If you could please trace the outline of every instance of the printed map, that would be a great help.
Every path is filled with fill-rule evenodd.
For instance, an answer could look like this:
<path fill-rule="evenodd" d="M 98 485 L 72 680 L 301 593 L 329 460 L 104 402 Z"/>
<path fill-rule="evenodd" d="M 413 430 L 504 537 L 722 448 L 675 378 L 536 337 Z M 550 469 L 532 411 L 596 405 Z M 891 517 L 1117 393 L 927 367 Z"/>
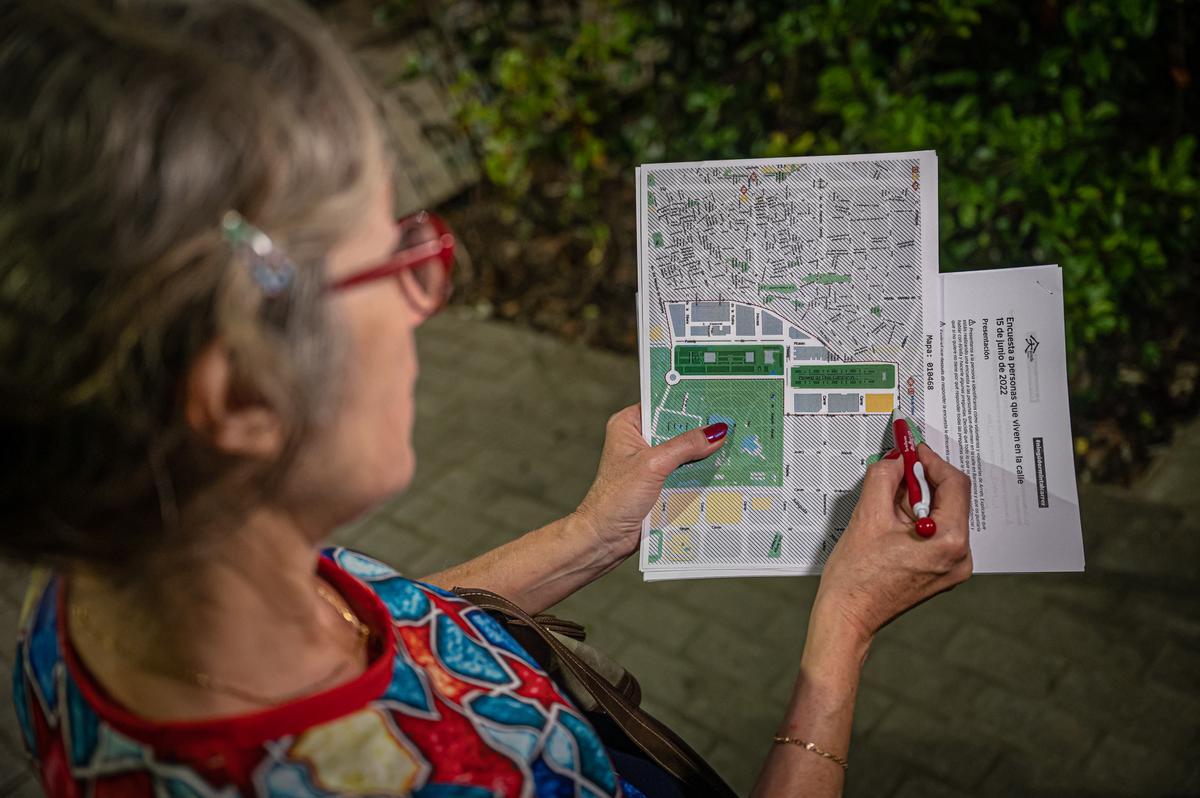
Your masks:
<path fill-rule="evenodd" d="M 925 153 L 649 165 L 638 168 L 639 306 L 643 430 L 652 445 L 696 427 L 724 421 L 730 428 L 728 441 L 715 456 L 677 469 L 644 526 L 641 563 L 647 579 L 790 572 L 816 573 L 849 520 L 868 458 L 890 443 L 889 421 L 894 409 L 922 421 L 926 359 L 923 307 L 936 276 L 936 157 Z"/>

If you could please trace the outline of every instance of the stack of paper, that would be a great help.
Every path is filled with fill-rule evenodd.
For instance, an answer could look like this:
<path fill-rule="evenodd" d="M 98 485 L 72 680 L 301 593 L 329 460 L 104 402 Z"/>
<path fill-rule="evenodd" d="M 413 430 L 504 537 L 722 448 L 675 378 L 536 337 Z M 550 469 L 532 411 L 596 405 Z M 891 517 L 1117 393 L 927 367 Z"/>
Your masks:
<path fill-rule="evenodd" d="M 730 437 L 715 456 L 676 470 L 644 524 L 641 564 L 646 579 L 817 573 L 850 519 L 868 458 L 892 446 L 888 422 L 895 409 L 922 424 L 931 443 L 975 479 L 972 531 L 977 570 L 1081 570 L 1082 553 L 1067 414 L 1060 278 L 1056 267 L 939 276 L 937 255 L 937 160 L 933 152 L 650 165 L 638 168 L 639 324 L 643 432 L 652 445 L 697 426 L 726 422 Z"/>

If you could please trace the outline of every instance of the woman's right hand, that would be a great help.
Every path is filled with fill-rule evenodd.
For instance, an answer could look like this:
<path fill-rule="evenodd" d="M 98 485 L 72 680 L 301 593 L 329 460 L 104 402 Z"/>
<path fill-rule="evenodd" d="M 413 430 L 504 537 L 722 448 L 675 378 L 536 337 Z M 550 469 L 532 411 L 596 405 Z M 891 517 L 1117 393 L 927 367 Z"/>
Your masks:
<path fill-rule="evenodd" d="M 968 539 L 969 479 L 923 444 L 917 452 L 933 491 L 932 515 L 938 527 L 932 538 L 919 537 L 902 493 L 903 467 L 901 459 L 882 460 L 869 468 L 851 520 L 826 563 L 808 627 L 804 653 L 791 700 L 777 733 L 804 747 L 814 745 L 827 753 L 823 757 L 789 744 L 772 746 L 752 795 L 757 796 L 795 795 L 840 796 L 844 785 L 844 759 L 847 755 L 860 671 L 875 633 L 886 623 L 922 601 L 967 579 L 973 569 Z"/>
<path fill-rule="evenodd" d="M 887 623 L 917 604 L 966 580 L 973 570 L 968 537 L 969 478 L 923 444 L 917 450 L 933 492 L 932 516 L 938 529 L 931 539 L 917 536 L 912 516 L 903 503 L 903 465 L 900 459 L 882 460 L 869 467 L 860 496 L 849 524 L 826 563 L 812 613 L 828 614 L 852 626 L 866 643 Z"/>

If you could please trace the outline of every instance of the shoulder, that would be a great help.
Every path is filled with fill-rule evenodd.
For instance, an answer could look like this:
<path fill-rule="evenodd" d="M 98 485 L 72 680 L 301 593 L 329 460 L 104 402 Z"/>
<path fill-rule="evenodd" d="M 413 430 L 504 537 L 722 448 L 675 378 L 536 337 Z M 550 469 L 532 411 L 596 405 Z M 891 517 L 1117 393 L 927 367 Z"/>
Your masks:
<path fill-rule="evenodd" d="M 390 566 L 360 552 L 342 547 L 330 547 L 321 552 L 338 566 L 362 583 L 382 601 L 395 625 L 411 628 L 428 625 L 433 636 L 444 643 L 438 650 L 449 652 L 474 639 L 488 646 L 498 648 L 540 671 L 540 667 L 494 618 L 470 602 L 445 589 L 405 577 Z M 410 634 L 405 642 L 413 639 Z"/>
<path fill-rule="evenodd" d="M 331 547 L 322 550 L 322 554 L 373 592 L 384 603 L 394 620 L 413 619 L 424 615 L 432 600 L 448 609 L 460 606 L 465 609 L 472 605 L 451 592 L 436 586 L 405 577 L 392 567 L 365 554 L 343 547 Z"/>
<path fill-rule="evenodd" d="M 537 793 L 606 796 L 621 794 L 616 775 L 598 734 L 535 660 L 486 611 L 444 589 L 406 578 L 383 563 L 349 549 L 326 549 L 324 554 L 377 595 L 390 613 L 397 643 L 391 686 L 376 705 L 424 761 L 454 772 L 457 784 L 488 784 L 497 795 L 523 794 L 524 785 L 533 785 Z"/>
<path fill-rule="evenodd" d="M 48 570 L 36 569 L 26 593 L 20 615 L 12 676 L 12 698 L 24 746 L 28 754 L 33 755 L 38 750 L 35 729 L 46 725 L 44 718 L 57 713 L 59 697 L 59 673 L 61 669 L 62 655 L 57 632 L 57 601 L 56 580 Z"/>

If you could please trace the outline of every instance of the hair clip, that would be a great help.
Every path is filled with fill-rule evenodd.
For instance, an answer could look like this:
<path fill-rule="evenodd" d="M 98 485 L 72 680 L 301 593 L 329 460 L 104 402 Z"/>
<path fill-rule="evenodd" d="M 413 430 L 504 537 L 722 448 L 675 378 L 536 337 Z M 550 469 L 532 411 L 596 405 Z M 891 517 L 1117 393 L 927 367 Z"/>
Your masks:
<path fill-rule="evenodd" d="M 288 289 L 294 276 L 295 266 L 264 232 L 250 223 L 236 211 L 230 210 L 223 216 L 221 224 L 223 238 L 238 251 L 244 254 L 250 267 L 250 274 L 265 294 L 272 297 L 280 295 Z"/>

